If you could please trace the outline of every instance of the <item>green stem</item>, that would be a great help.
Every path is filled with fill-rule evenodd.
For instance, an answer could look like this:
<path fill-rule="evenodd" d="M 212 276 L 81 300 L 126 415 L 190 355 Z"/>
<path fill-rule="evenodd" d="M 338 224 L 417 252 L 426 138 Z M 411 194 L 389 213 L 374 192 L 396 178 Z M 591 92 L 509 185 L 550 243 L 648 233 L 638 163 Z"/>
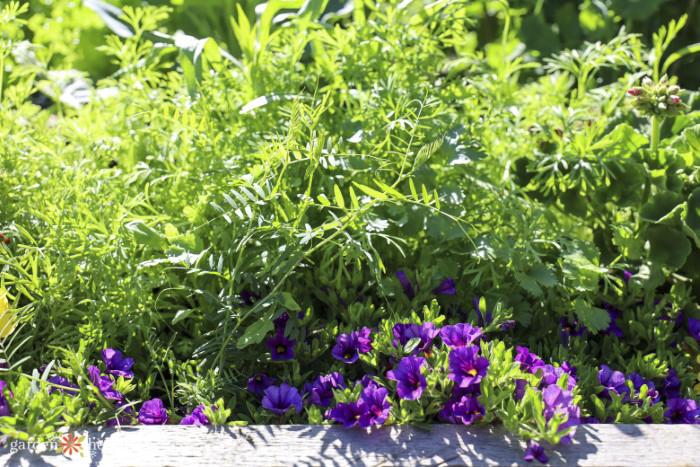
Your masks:
<path fill-rule="evenodd" d="M 654 115 L 651 122 L 652 126 L 651 141 L 651 150 L 652 154 L 657 154 L 658 152 L 660 140 L 660 130 L 661 122 L 662 118 L 658 116 Z"/>

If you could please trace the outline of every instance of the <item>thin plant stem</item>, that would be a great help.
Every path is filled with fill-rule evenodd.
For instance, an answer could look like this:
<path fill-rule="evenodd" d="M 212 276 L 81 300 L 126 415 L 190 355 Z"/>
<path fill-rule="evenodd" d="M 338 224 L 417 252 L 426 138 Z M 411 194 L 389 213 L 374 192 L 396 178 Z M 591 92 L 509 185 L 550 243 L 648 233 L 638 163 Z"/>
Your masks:
<path fill-rule="evenodd" d="M 651 121 L 652 128 L 651 137 L 651 150 L 652 154 L 657 154 L 658 152 L 660 140 L 660 129 L 662 117 L 654 115 Z"/>

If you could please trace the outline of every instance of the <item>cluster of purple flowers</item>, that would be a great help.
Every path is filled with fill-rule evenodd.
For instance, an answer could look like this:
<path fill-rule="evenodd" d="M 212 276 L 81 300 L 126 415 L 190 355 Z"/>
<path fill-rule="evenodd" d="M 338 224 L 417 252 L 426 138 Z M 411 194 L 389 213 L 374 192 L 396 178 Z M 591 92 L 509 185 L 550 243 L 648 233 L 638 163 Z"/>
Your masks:
<path fill-rule="evenodd" d="M 514 360 L 520 364 L 520 369 L 524 372 L 539 376 L 540 380 L 538 386 L 532 389 L 541 393 L 544 404 L 543 414 L 548 424 L 557 415 L 564 420 L 558 427 L 559 433 L 571 428 L 569 433 L 561 438 L 561 444 L 570 444 L 577 428 L 581 423 L 581 411 L 579 406 L 574 403 L 573 390 L 576 386 L 576 368 L 564 361 L 559 367 L 544 362 L 541 358 L 526 347 L 516 347 L 516 356 Z M 543 447 L 534 442 L 530 442 L 526 451 L 525 460 L 529 462 L 535 459 L 543 463 L 549 461 Z M 516 380 L 515 397 L 518 401 L 522 399 L 529 384 L 525 379 Z M 558 384 L 561 377 L 567 374 L 567 389 L 562 389 Z"/>
<path fill-rule="evenodd" d="M 633 404 L 642 404 L 639 393 L 643 385 L 647 385 L 647 395 L 651 400 L 652 406 L 662 401 L 662 395 L 665 400 L 667 409 L 664 415 L 668 422 L 672 424 L 700 424 L 700 410 L 696 401 L 680 397 L 681 382 L 674 369 L 670 369 L 659 392 L 654 382 L 644 378 L 638 374 L 632 373 L 626 376 L 621 371 L 613 371 L 606 365 L 602 365 L 598 374 L 598 379 L 602 389 L 598 396 L 605 399 L 611 399 L 611 393 L 622 397 L 622 402 Z M 589 422 L 600 422 L 596 419 L 590 419 Z M 630 388 L 628 381 L 632 383 Z"/>
<path fill-rule="evenodd" d="M 356 426 L 367 428 L 373 425 L 381 425 L 386 421 L 389 416 L 391 407 L 388 397 L 388 390 L 382 386 L 369 379 L 365 379 L 359 383 L 363 385 L 363 389 L 358 400 L 353 403 L 340 403 L 328 412 L 328 417 L 343 425 L 348 428 Z"/>

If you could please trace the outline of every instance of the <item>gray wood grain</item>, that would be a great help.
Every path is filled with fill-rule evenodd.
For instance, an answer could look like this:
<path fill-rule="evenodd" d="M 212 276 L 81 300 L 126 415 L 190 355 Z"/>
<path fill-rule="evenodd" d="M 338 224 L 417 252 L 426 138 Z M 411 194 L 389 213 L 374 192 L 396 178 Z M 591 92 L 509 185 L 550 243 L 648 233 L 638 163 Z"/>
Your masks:
<path fill-rule="evenodd" d="M 524 444 L 498 427 L 464 427 L 449 425 L 433 425 L 429 431 L 409 426 L 395 426 L 372 430 L 348 429 L 338 426 L 291 425 L 287 426 L 212 427 L 152 426 L 125 428 L 121 430 L 95 428 L 76 429 L 74 433 L 87 435 L 83 444 L 85 457 L 57 454 L 41 446 L 30 450 L 16 443 L 0 450 L 0 461 L 5 465 L 39 465 L 161 466 L 231 465 L 236 466 L 336 466 L 369 465 L 375 466 L 462 465 L 497 466 L 530 465 L 523 461 Z M 578 430 L 574 444 L 547 449 L 551 465 L 610 466 L 700 466 L 700 425 L 585 425 Z"/>

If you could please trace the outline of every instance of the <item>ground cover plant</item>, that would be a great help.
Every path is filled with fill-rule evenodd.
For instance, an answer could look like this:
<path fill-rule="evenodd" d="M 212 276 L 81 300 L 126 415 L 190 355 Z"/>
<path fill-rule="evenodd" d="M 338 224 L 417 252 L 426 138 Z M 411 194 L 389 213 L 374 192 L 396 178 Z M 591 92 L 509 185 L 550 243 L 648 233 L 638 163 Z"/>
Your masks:
<path fill-rule="evenodd" d="M 0 347 L 1 367 L 0 429 L 7 439 L 44 440 L 64 425 L 341 423 L 348 427 L 440 423 L 473 425 L 499 423 L 528 442 L 526 459 L 547 462 L 542 443 L 568 443 L 580 423 L 699 423 L 700 326 L 700 104 L 692 73 L 677 77 L 698 47 L 682 42 L 693 23 L 682 13 L 645 36 L 614 15 L 615 32 L 603 41 L 570 41 L 547 55 L 526 40 L 534 16 L 545 22 L 550 2 L 327 2 L 212 3 L 201 21 L 227 20 L 205 38 L 182 2 L 166 7 L 86 0 L 75 8 L 64 2 L 8 2 L 0 15 L 0 265 Z M 616 1 L 608 7 L 621 13 L 628 2 Z"/>

